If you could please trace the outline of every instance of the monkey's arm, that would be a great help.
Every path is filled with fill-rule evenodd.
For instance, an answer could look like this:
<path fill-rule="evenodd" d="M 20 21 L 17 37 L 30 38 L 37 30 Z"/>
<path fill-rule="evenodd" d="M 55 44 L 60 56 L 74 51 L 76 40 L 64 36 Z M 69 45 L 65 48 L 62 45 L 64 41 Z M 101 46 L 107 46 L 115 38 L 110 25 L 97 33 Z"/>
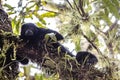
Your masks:
<path fill-rule="evenodd" d="M 50 29 L 46 29 L 40 28 L 41 29 L 41 33 L 44 33 L 44 36 L 49 33 L 54 33 L 57 40 L 57 41 L 61 40 L 65 39 L 64 38 L 61 34 L 56 31 Z"/>

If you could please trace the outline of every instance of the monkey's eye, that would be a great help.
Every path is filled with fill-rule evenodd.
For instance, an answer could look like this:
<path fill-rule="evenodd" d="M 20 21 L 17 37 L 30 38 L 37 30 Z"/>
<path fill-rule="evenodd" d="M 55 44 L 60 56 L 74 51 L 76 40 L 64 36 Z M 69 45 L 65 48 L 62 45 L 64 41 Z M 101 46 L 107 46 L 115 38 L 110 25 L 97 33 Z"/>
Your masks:
<path fill-rule="evenodd" d="M 31 30 L 29 29 L 25 31 L 25 36 L 33 36 L 34 34 L 35 33 Z"/>

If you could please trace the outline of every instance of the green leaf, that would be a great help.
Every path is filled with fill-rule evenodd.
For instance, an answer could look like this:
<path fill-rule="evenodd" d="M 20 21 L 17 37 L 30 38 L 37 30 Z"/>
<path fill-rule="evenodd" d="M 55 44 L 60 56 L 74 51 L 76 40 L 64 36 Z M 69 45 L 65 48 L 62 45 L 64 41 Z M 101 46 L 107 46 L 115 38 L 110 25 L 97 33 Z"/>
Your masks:
<path fill-rule="evenodd" d="M 29 10 L 36 6 L 36 4 L 34 4 L 28 7 Z"/>
<path fill-rule="evenodd" d="M 37 12 L 39 9 L 39 8 L 36 4 L 35 9 Z"/>
<path fill-rule="evenodd" d="M 3 5 L 9 9 L 14 9 L 14 7 L 12 7 L 12 6 L 8 4 L 5 4 Z"/>
<path fill-rule="evenodd" d="M 20 18 L 16 24 L 16 32 L 18 35 L 19 31 L 21 22 L 21 20 Z"/>
<path fill-rule="evenodd" d="M 44 80 L 44 78 L 43 74 L 35 74 L 35 80 Z"/>
<path fill-rule="evenodd" d="M 105 6 L 106 10 L 107 10 L 113 14 L 116 18 L 120 18 L 120 17 L 117 7 L 118 7 L 117 4 L 118 6 L 117 2 L 114 1 L 114 4 L 112 1 L 114 0 L 110 1 L 112 0 L 103 0 L 103 2 Z M 115 5 L 115 3 L 116 3 L 116 4 Z"/>
<path fill-rule="evenodd" d="M 57 39 L 54 33 L 49 33 L 45 35 L 45 39 L 47 43 L 48 41 L 49 40 L 52 42 L 57 42 Z"/>
<path fill-rule="evenodd" d="M 42 16 L 38 13 L 36 12 L 34 12 L 34 15 L 38 18 L 41 23 L 45 25 L 46 23 L 46 21 L 42 18 L 44 17 L 40 17 Z"/>
<path fill-rule="evenodd" d="M 18 17 L 16 15 L 15 17 L 12 21 L 12 27 L 13 33 L 17 34 L 18 36 L 19 32 L 19 31 L 21 23 L 21 19 L 17 20 L 16 18 Z"/>
<path fill-rule="evenodd" d="M 49 17 L 47 18 L 51 17 L 55 17 L 56 15 L 56 13 L 52 12 L 47 12 L 45 13 L 41 15 L 40 15 L 42 18 Z"/>
<path fill-rule="evenodd" d="M 119 1 L 117 0 L 111 0 L 113 4 L 117 7 L 119 7 Z"/>
<path fill-rule="evenodd" d="M 38 25 L 36 26 L 39 26 L 41 28 L 46 28 L 46 26 L 45 26 L 40 22 L 35 23 Z"/>
<path fill-rule="evenodd" d="M 48 36 L 46 33 L 45 38 L 46 43 L 47 43 L 49 39 L 49 34 Z"/>
<path fill-rule="evenodd" d="M 14 14 L 16 13 L 11 11 L 7 13 L 10 15 Z"/>
<path fill-rule="evenodd" d="M 108 16 L 108 11 L 106 9 L 105 13 L 101 12 L 100 15 L 101 19 L 102 19 L 109 25 L 111 25 L 111 22 Z"/>
<path fill-rule="evenodd" d="M 31 18 L 32 19 L 33 18 L 33 14 L 31 13 L 27 14 L 29 15 L 25 15 L 25 18 Z"/>
<path fill-rule="evenodd" d="M 76 35 L 75 37 L 74 35 L 73 41 L 75 44 L 75 50 L 77 51 L 81 50 L 80 43 L 80 37 Z"/>
<path fill-rule="evenodd" d="M 42 24 L 46 25 L 46 21 L 44 19 L 45 17 L 50 18 L 51 17 L 55 17 L 57 15 L 53 12 L 47 12 L 40 15 L 39 13 L 35 12 L 34 13 L 34 14 L 39 20 Z"/>
<path fill-rule="evenodd" d="M 80 40 L 78 44 L 76 41 L 75 46 L 76 51 L 79 51 L 81 49 L 80 44 Z"/>
<path fill-rule="evenodd" d="M 41 4 L 44 6 L 48 5 L 47 4 L 46 0 L 41 0 Z"/>

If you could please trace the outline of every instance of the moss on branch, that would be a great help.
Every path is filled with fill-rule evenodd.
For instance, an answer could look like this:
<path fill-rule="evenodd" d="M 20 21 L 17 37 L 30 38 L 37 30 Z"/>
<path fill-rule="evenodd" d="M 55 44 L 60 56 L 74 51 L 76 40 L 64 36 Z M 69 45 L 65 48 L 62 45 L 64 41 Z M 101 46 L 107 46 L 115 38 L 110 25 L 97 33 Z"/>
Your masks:
<path fill-rule="evenodd" d="M 56 74 L 58 73 L 60 77 L 59 78 L 63 80 L 104 80 L 109 79 L 105 73 L 100 71 L 94 67 L 92 66 L 87 67 L 83 67 L 79 64 L 76 61 L 74 57 L 70 57 L 70 56 L 64 53 L 60 52 L 58 52 L 58 49 L 54 49 L 51 45 L 51 43 L 47 43 L 44 41 L 42 42 L 41 40 L 40 45 L 42 45 L 38 48 L 34 48 L 34 46 L 32 49 L 26 46 L 26 43 L 23 43 L 21 39 L 20 39 L 16 36 L 11 33 L 7 32 L 2 32 L 1 30 L 0 35 L 0 60 L 3 60 L 1 61 L 0 62 L 0 66 L 1 73 L 0 75 L 6 75 L 5 79 L 9 79 L 14 80 L 16 77 L 18 73 L 18 62 L 14 61 L 16 56 L 16 54 L 22 56 L 23 56 L 38 64 L 43 68 L 47 70 L 52 74 Z M 8 60 L 7 57 L 10 57 L 11 60 L 10 60 L 9 64 L 3 66 L 4 60 Z M 10 48 L 12 51 L 12 52 L 7 52 Z M 1 76 L 0 78 L 1 80 L 4 76 Z M 11 56 L 12 54 L 12 59 L 11 59 L 10 55 Z M 9 72 L 9 76 L 6 76 L 8 74 Z M 9 67 L 12 67 L 10 70 Z M 9 55 L 7 54 L 9 53 Z M 1 64 L 2 62 L 2 66 Z"/>

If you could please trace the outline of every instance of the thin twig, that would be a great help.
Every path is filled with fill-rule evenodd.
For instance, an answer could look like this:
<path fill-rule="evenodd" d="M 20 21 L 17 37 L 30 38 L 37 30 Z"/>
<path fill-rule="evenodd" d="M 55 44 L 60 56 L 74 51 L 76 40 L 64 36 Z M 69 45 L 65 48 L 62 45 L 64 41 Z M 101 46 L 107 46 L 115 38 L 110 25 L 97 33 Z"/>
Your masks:
<path fill-rule="evenodd" d="M 108 33 L 114 29 L 114 27 L 115 29 L 118 21 L 117 19 L 110 27 L 107 31 L 107 32 L 104 33 L 107 35 L 108 35 Z"/>
<path fill-rule="evenodd" d="M 83 15 L 85 15 L 85 12 L 83 8 L 83 1 L 81 0 L 79 0 L 79 8 L 80 8 Z"/>
<path fill-rule="evenodd" d="M 70 0 L 66 0 L 68 4 L 69 4 L 72 9 L 74 9 L 70 2 L 68 1 Z"/>
<path fill-rule="evenodd" d="M 75 1 L 76 0 L 73 0 L 74 3 L 76 8 L 77 8 L 78 13 L 79 11 L 80 16 L 82 16 L 82 15 Z"/>

